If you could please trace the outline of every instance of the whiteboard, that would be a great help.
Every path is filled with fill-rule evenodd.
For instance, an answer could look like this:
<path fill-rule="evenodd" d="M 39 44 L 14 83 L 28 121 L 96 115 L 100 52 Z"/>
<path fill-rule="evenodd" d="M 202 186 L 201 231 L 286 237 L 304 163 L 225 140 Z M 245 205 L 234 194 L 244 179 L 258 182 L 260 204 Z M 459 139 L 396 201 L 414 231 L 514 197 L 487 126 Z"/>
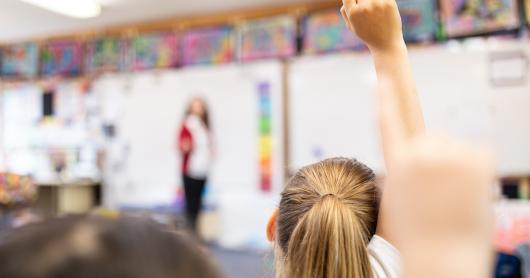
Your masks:
<path fill-rule="evenodd" d="M 498 160 L 498 170 L 501 175 L 521 175 L 530 173 L 530 85 L 528 81 L 521 85 L 506 87 L 492 87 L 489 78 L 489 52 L 487 47 L 445 47 L 440 46 L 414 49 L 410 50 L 410 57 L 429 132 L 444 132 L 461 139 L 486 145 L 494 151 Z M 289 137 L 291 164 L 288 169 L 293 172 L 298 168 L 325 158 L 338 156 L 355 157 L 380 173 L 384 170 L 374 109 L 375 73 L 369 53 L 352 53 L 317 57 L 305 57 L 297 59 L 289 69 L 289 119 L 290 133 Z M 523 43 L 505 45 L 498 42 L 494 48 L 496 52 L 506 49 L 518 49 L 529 53 L 527 45 Z"/>
<path fill-rule="evenodd" d="M 215 158 L 213 169 L 208 181 L 210 196 L 218 207 L 220 216 L 220 243 L 225 246 L 236 247 L 252 245 L 264 247 L 267 243 L 264 231 L 269 214 L 277 204 L 283 183 L 283 161 L 282 64 L 276 61 L 244 65 L 228 65 L 212 67 L 201 67 L 167 71 L 138 73 L 130 75 L 109 75 L 94 83 L 93 91 L 102 107 L 103 122 L 114 123 L 117 128 L 117 137 L 106 143 L 108 153 L 105 204 L 112 207 L 135 206 L 165 206 L 175 202 L 177 190 L 181 185 L 180 163 L 176 145 L 176 136 L 189 101 L 196 95 L 205 98 L 209 107 L 215 147 Z M 265 82 L 270 85 L 273 141 L 272 153 L 273 177 L 272 192 L 264 193 L 260 190 L 258 150 L 259 138 L 259 84 Z"/>

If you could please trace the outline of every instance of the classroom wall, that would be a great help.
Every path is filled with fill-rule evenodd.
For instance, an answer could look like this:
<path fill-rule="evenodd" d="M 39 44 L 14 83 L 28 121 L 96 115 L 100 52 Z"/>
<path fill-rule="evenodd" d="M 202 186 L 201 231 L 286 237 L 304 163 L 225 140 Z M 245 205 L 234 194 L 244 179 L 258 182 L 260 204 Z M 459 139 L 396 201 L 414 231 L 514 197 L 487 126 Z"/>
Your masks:
<path fill-rule="evenodd" d="M 484 44 L 474 42 L 466 44 L 454 43 L 450 45 L 415 48 L 410 49 L 410 57 L 429 132 L 442 131 L 452 136 L 488 146 L 494 151 L 498 159 L 498 167 L 500 175 L 528 175 L 530 171 L 530 92 L 529 72 L 525 72 L 526 80 L 516 85 L 497 87 L 490 82 L 490 57 L 495 53 L 508 53 L 521 50 L 528 58 L 530 53 L 528 42 L 508 42 L 497 41 Z M 290 96 L 290 134 L 291 158 L 290 171 L 323 158 L 337 156 L 356 157 L 381 173 L 383 168 L 374 108 L 374 97 L 376 78 L 370 55 L 366 53 L 352 53 L 317 57 L 302 57 L 292 63 L 289 74 Z"/>

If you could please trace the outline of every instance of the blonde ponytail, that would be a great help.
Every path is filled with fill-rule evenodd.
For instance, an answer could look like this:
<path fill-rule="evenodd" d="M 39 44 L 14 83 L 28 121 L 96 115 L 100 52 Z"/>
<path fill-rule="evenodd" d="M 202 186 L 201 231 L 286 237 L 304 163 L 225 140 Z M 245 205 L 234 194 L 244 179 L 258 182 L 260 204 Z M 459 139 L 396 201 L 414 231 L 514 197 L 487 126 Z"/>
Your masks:
<path fill-rule="evenodd" d="M 376 197 L 375 176 L 371 170 L 362 164 L 354 160 L 344 159 L 330 159 L 302 169 L 290 180 L 282 194 L 277 230 L 278 243 L 282 259 L 280 263 L 278 277 L 293 278 L 317 278 L 321 277 L 338 278 L 372 278 L 372 273 L 366 248 L 375 228 L 376 213 L 375 204 Z"/>

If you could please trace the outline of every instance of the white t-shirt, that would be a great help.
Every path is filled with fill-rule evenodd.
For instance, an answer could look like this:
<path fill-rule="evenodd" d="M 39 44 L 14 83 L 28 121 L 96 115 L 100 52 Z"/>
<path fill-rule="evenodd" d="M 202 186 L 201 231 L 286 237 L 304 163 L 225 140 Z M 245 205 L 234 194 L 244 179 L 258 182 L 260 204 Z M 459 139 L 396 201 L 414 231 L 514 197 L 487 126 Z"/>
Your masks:
<path fill-rule="evenodd" d="M 401 273 L 401 261 L 399 251 L 382 237 L 375 235 L 370 242 L 368 246 L 368 250 L 370 262 L 374 274 L 374 278 L 399 278 Z"/>
<path fill-rule="evenodd" d="M 185 124 L 191 134 L 192 140 L 192 150 L 190 154 L 189 161 L 188 176 L 199 179 L 206 178 L 208 175 L 210 169 L 211 155 L 211 145 L 209 131 L 199 118 L 195 116 L 189 116 L 186 120 Z"/>

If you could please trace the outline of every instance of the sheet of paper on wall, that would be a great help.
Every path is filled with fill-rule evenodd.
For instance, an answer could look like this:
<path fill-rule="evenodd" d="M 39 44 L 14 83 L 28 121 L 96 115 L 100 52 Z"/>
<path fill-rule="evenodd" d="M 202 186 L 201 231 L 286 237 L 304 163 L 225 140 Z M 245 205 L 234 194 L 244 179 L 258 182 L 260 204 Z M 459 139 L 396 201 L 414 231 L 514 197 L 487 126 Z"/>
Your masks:
<path fill-rule="evenodd" d="M 520 86 L 526 84 L 528 77 L 529 60 L 524 52 L 509 52 L 505 53 L 495 53 L 490 56 L 490 79 L 493 86 Z"/>

